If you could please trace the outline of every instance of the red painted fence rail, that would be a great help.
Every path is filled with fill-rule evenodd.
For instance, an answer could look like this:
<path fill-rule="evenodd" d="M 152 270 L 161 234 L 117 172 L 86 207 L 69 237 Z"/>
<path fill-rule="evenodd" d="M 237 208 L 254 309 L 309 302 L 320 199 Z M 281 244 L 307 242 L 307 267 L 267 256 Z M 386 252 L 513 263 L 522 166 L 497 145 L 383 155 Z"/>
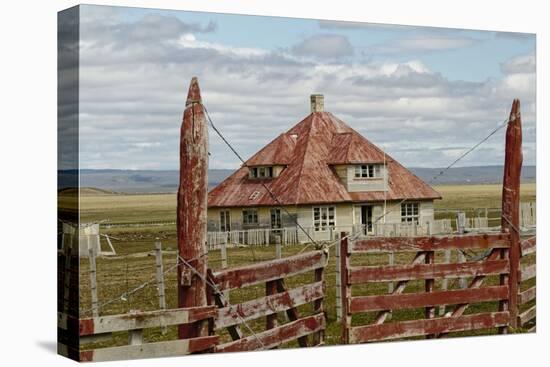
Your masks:
<path fill-rule="evenodd" d="M 272 349 L 296 340 L 301 347 L 315 346 L 324 344 L 324 332 L 326 325 L 326 320 L 323 304 L 325 293 L 324 271 L 328 260 L 328 250 L 318 250 L 281 259 L 272 260 L 245 266 L 226 269 L 216 272 L 209 272 L 209 279 L 217 287 L 210 292 L 209 298 L 211 303 L 219 306 L 212 332 L 218 332 L 226 328 L 232 340 L 216 346 L 216 352 L 227 352 Z M 237 304 L 230 304 L 228 297 L 229 292 L 257 285 L 265 283 L 265 296 Z M 299 286 L 290 289 L 285 279 L 313 271 L 313 282 L 304 284 L 302 280 Z M 250 322 L 265 317 L 265 330 L 251 331 Z M 313 303 L 313 313 L 306 316 L 299 314 L 298 307 L 309 303 Z M 288 322 L 279 325 L 281 318 L 277 317 L 277 313 L 285 313 Z"/>

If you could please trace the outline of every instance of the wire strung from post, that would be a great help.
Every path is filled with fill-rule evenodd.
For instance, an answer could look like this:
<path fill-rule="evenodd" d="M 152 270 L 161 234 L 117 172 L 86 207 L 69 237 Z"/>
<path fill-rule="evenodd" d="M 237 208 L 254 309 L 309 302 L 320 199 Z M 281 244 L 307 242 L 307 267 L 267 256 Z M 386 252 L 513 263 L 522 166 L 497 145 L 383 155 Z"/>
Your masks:
<path fill-rule="evenodd" d="M 99 304 L 97 307 L 98 310 L 110 304 L 118 301 L 127 299 L 131 295 L 145 288 L 154 282 L 156 282 L 156 274 L 147 281 L 130 290 L 124 292 L 119 295 Z M 177 261 L 174 265 L 164 271 L 163 274 L 164 275 L 181 265 Z M 84 314 L 92 312 L 94 308 L 83 310 Z M 191 261 L 200 258 L 198 257 L 189 261 Z"/>
<path fill-rule="evenodd" d="M 207 285 L 212 288 L 214 292 L 218 295 L 224 304 L 229 304 L 229 302 L 224 295 L 215 284 L 211 282 L 202 274 L 194 267 L 180 255 L 178 255 L 178 259 L 193 272 Z M 239 312 L 235 312 L 241 321 L 249 331 L 261 345 L 263 349 L 267 348 L 263 342 L 246 321 Z"/>
<path fill-rule="evenodd" d="M 485 142 L 500 130 L 506 126 L 511 122 L 515 120 L 515 116 L 511 119 L 507 118 L 493 130 L 487 135 L 473 146 L 467 150 L 456 159 L 450 164 L 431 179 L 428 182 L 429 185 L 433 184 L 435 180 L 444 175 L 447 171 L 472 152 Z M 387 215 L 395 210 L 395 208 L 399 206 L 410 198 L 405 198 L 401 200 L 401 201 L 394 205 L 387 211 L 377 218 L 373 224 L 375 224 Z"/>
<path fill-rule="evenodd" d="M 482 144 L 504 127 L 508 125 L 510 122 L 514 121 L 516 117 L 515 116 L 511 119 L 507 118 L 503 122 L 477 143 L 466 151 L 458 158 L 456 159 L 444 169 L 437 175 L 432 178 L 428 183 L 429 184 L 433 183 L 436 179 L 442 176 L 452 167 L 465 157 L 476 149 Z M 410 198 L 404 198 L 399 202 L 391 206 L 389 210 L 385 211 L 381 216 L 377 217 L 373 224 L 374 225 L 387 215 L 392 212 L 399 206 Z M 333 246 L 341 240 L 341 239 L 335 241 L 328 245 L 329 248 Z M 480 260 L 488 255 L 484 254 L 483 255 Z M 342 238 L 350 238 L 349 235 Z"/>
<path fill-rule="evenodd" d="M 296 218 L 286 209 L 282 203 L 278 198 L 269 188 L 265 183 L 260 181 L 260 183 L 270 196 L 277 204 L 279 208 L 283 210 L 293 221 L 295 224 L 307 237 L 316 247 L 320 247 L 317 243 L 303 227 L 303 226 L 299 224 L 297 217 Z M 204 109 L 205 113 L 212 128 L 234 154 L 241 162 L 244 167 L 249 168 L 245 161 L 241 156 L 225 137 L 217 128 L 214 124 L 211 118 L 205 105 L 201 104 Z"/>

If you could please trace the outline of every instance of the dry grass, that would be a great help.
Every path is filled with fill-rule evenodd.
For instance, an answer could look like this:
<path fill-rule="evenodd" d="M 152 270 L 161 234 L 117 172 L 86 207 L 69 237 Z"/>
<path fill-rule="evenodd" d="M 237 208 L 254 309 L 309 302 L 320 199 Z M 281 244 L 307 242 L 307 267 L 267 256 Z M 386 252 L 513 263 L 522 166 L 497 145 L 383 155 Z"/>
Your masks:
<path fill-rule="evenodd" d="M 115 298 L 119 298 L 101 309 L 101 314 L 111 314 L 124 313 L 134 309 L 153 310 L 159 308 L 155 281 L 154 256 L 124 256 L 152 251 L 155 238 L 160 238 L 166 251 L 164 258 L 165 270 L 174 265 L 176 244 L 175 226 L 151 226 L 135 228 L 114 228 L 104 231 L 117 238 L 113 243 L 120 257 L 97 259 L 99 303 Z M 81 198 L 83 221 L 99 220 L 108 218 L 115 222 L 125 222 L 159 220 L 173 220 L 175 216 L 175 195 L 103 195 L 88 195 Z M 436 208 L 473 208 L 496 207 L 500 206 L 501 185 L 477 185 L 459 186 L 437 186 L 444 199 L 436 203 Z M 341 323 L 336 322 L 335 307 L 335 255 L 332 247 L 325 277 L 327 285 L 325 303 L 327 314 L 326 344 L 340 344 Z M 228 249 L 229 266 L 236 266 L 274 259 L 275 251 L 273 246 Z M 81 309 L 84 316 L 89 315 L 90 304 L 88 259 L 81 259 Z M 231 291 L 231 303 L 237 303 L 263 296 L 265 292 L 265 285 Z M 167 307 L 176 307 L 176 270 L 166 273 Z M 176 331 L 173 326 L 165 336 L 157 329 L 148 330 L 144 335 L 147 341 L 175 339 Z M 423 309 L 394 311 L 393 320 L 424 318 Z M 387 292 L 387 284 L 382 283 L 354 288 L 354 294 L 365 293 L 371 294 Z M 372 265 L 386 263 L 387 256 L 371 256 L 367 258 L 359 256 L 353 259 L 354 264 Z M 313 273 L 287 278 L 287 286 L 291 288 L 313 280 Z M 497 303 L 473 304 L 467 312 L 497 311 Z M 522 185 L 522 201 L 531 201 L 535 200 L 535 184 Z M 153 280 L 152 284 L 124 300 L 118 296 L 148 280 Z M 219 251 L 211 251 L 209 255 L 209 266 L 214 269 L 220 269 L 221 263 Z M 302 249 L 303 244 L 283 247 L 283 257 L 295 255 Z M 127 333 L 116 333 L 114 337 L 114 346 L 127 343 Z M 411 282 L 405 292 L 422 291 L 424 286 L 423 282 Z M 372 321 L 372 314 L 354 316 L 353 324 Z M 262 330 L 265 326 L 265 318 L 250 323 L 254 330 Z M 456 333 L 455 336 L 491 334 L 496 330 L 486 330 L 480 332 Z M 396 258 L 397 264 L 410 262 L 410 255 L 399 254 Z M 300 307 L 300 313 L 312 312 L 312 306 Z M 496 284 L 496 277 L 489 277 L 486 284 Z M 435 261 L 442 261 L 442 254 L 437 253 Z M 457 288 L 457 283 L 451 281 L 450 288 Z M 534 255 L 526 261 L 535 262 Z M 227 339 L 228 335 L 224 333 L 222 337 Z M 441 287 L 438 280 L 436 288 Z M 293 342 L 287 346 L 296 346 Z"/>

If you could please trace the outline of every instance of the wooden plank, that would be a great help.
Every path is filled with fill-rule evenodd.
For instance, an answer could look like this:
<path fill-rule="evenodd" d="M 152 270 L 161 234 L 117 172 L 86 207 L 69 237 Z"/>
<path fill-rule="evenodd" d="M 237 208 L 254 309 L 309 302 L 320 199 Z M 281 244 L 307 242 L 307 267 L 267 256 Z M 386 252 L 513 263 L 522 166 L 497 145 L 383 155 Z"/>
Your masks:
<path fill-rule="evenodd" d="M 524 256 L 536 252 L 536 237 L 532 237 L 521 242 L 521 248 L 522 252 L 521 255 Z"/>
<path fill-rule="evenodd" d="M 349 268 L 349 280 L 350 284 L 358 284 L 368 282 L 382 282 L 421 279 L 440 278 L 458 278 L 468 276 L 508 273 L 509 269 L 509 264 L 507 260 L 481 261 L 460 263 L 444 264 L 413 264 L 390 266 L 358 266 Z"/>
<path fill-rule="evenodd" d="M 520 281 L 522 282 L 530 279 L 536 277 L 536 264 L 532 264 L 532 265 L 527 266 L 522 269 L 521 270 L 521 274 Z"/>
<path fill-rule="evenodd" d="M 507 325 L 509 318 L 509 312 L 494 312 L 455 317 L 447 317 L 396 322 L 384 324 L 374 324 L 363 326 L 355 327 L 350 330 L 350 341 L 353 343 L 359 343 L 412 337 L 432 334 L 436 334 L 490 328 Z"/>
<path fill-rule="evenodd" d="M 95 362 L 106 361 L 149 358 L 176 356 L 181 356 L 203 351 L 214 347 L 218 341 L 218 336 L 205 336 L 196 338 L 149 343 L 138 345 L 132 345 L 103 348 L 99 349 L 80 351 L 80 361 L 83 362 L 91 361 Z"/>
<path fill-rule="evenodd" d="M 322 288 L 322 292 L 324 295 L 325 291 L 324 272 L 325 268 L 320 268 L 315 270 L 315 276 L 314 274 L 315 281 L 321 283 Z M 319 298 L 314 301 L 313 312 L 317 314 L 324 314 L 324 298 Z M 323 329 L 313 335 L 312 345 L 324 345 L 324 329 Z"/>
<path fill-rule="evenodd" d="M 534 286 L 518 294 L 518 304 L 524 304 L 536 298 L 536 286 Z"/>
<path fill-rule="evenodd" d="M 96 334 L 84 336 L 80 336 L 79 341 L 80 345 L 86 345 L 84 344 L 103 342 L 112 341 L 113 334 L 111 333 L 105 333 L 101 334 Z"/>
<path fill-rule="evenodd" d="M 291 321 L 295 321 L 299 319 L 300 317 L 298 309 L 296 307 L 292 307 L 287 310 L 286 309 L 286 314 L 289 320 Z M 283 293 L 287 291 L 284 279 L 278 279 L 277 281 L 276 279 L 277 288 L 278 292 Z M 298 342 L 301 348 L 302 347 L 308 347 L 308 343 L 307 336 L 303 336 L 298 338 Z"/>
<path fill-rule="evenodd" d="M 425 251 L 434 251 L 446 249 L 477 249 L 500 248 L 506 248 L 510 247 L 509 234 L 499 233 L 497 234 L 482 234 L 472 235 L 450 236 L 401 237 L 379 237 L 363 240 L 357 240 L 353 241 L 351 249 L 352 253 L 361 252 L 379 252 L 414 251 L 412 252 Z"/>
<path fill-rule="evenodd" d="M 266 329 L 272 329 L 276 327 L 277 325 L 277 314 L 276 312 L 272 312 L 267 314 L 266 319 Z M 266 297 L 263 298 L 266 299 L 273 295 L 277 293 L 277 285 L 276 281 L 268 281 L 270 282 L 266 282 Z"/>
<path fill-rule="evenodd" d="M 315 315 L 299 319 L 273 329 L 267 330 L 245 338 L 217 346 L 215 352 L 229 352 L 248 351 L 266 349 L 270 349 L 291 341 L 311 334 L 319 331 L 325 328 L 325 319 L 324 314 L 317 314 Z"/>
<path fill-rule="evenodd" d="M 173 325 L 187 324 L 206 319 L 216 317 L 216 306 L 204 306 L 206 307 L 186 308 L 140 312 L 125 314 L 102 316 L 95 318 L 79 319 L 80 336 L 139 329 Z"/>
<path fill-rule="evenodd" d="M 291 276 L 314 270 L 326 266 L 327 260 L 327 256 L 322 250 L 318 250 L 281 259 L 273 260 L 241 267 L 232 268 L 220 271 L 213 274 L 214 280 L 220 290 L 234 289 L 274 280 Z"/>
<path fill-rule="evenodd" d="M 533 305 L 532 307 L 518 315 L 518 325 L 522 325 L 521 326 L 525 324 L 536 317 L 536 305 Z"/>
<path fill-rule="evenodd" d="M 444 305 L 448 305 L 464 303 L 474 303 L 479 302 L 494 301 L 508 298 L 508 286 L 493 286 L 491 287 L 442 291 L 437 291 L 429 293 L 414 293 L 368 296 L 360 296 L 351 298 L 349 305 L 350 312 L 354 313 L 376 311 L 391 309 L 406 309 Z"/>
<path fill-rule="evenodd" d="M 323 289 L 323 282 L 317 282 L 312 284 L 308 284 L 285 292 L 253 300 L 236 305 L 231 305 L 217 310 L 217 316 L 215 319 L 215 329 L 219 329 L 233 325 L 241 324 L 243 320 L 247 321 L 272 314 L 278 312 L 282 312 L 295 307 L 323 298 L 324 294 Z"/>

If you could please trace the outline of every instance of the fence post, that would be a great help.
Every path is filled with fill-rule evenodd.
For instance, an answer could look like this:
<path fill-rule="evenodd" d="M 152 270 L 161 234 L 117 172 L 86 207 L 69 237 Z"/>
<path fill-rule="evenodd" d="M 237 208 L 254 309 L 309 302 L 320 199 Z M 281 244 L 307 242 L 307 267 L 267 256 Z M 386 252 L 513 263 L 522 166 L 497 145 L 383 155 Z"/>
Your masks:
<path fill-rule="evenodd" d="M 282 254 L 281 241 L 280 235 L 276 235 L 275 237 L 276 253 L 276 259 L 280 259 L 282 258 Z"/>
<path fill-rule="evenodd" d="M 207 274 L 207 251 L 206 247 L 207 219 L 207 181 L 208 159 L 208 130 L 197 77 L 193 77 L 191 81 L 186 102 L 180 134 L 180 161 L 179 184 L 177 198 L 177 233 L 179 262 L 178 271 L 178 307 L 183 308 L 207 306 L 206 285 L 203 280 Z M 196 323 L 177 326 L 179 340 L 208 335 L 208 322 L 200 321 Z"/>
<path fill-rule="evenodd" d="M 465 232 L 466 224 L 466 216 L 465 212 L 459 211 L 458 210 L 456 220 L 457 218 L 457 231 L 459 234 L 463 234 Z"/>
<path fill-rule="evenodd" d="M 501 225 L 502 231 L 510 233 L 511 245 L 510 250 L 501 250 L 501 258 L 509 257 L 510 265 L 510 271 L 509 276 L 501 275 L 500 282 L 501 285 L 509 284 L 509 302 L 501 301 L 499 305 L 499 310 L 509 310 L 510 314 L 510 326 L 514 328 L 518 326 L 518 301 L 520 249 L 519 216 L 520 194 L 520 179 L 522 163 L 522 131 L 520 109 L 520 101 L 516 98 L 513 102 L 506 134 L 505 158 L 503 184 Z M 506 333 L 504 328 L 499 332 Z"/>
<path fill-rule="evenodd" d="M 129 330 L 128 335 L 128 344 L 131 345 L 139 345 L 143 344 L 143 329 L 136 329 L 132 330 Z M 132 314 L 137 313 L 140 311 L 138 310 L 130 310 L 129 313 Z"/>
<path fill-rule="evenodd" d="M 456 216 L 457 230 L 458 234 L 464 234 L 466 226 L 466 216 L 465 212 L 461 211 L 457 211 Z M 464 254 L 459 250 L 457 250 L 457 261 L 458 263 L 462 263 L 466 261 Z M 459 286 L 462 290 L 463 289 L 467 288 L 467 283 L 466 279 L 461 277 L 460 279 L 459 277 Z"/>
<path fill-rule="evenodd" d="M 343 318 L 342 327 L 342 344 L 349 344 L 349 330 L 351 326 L 351 315 L 348 310 L 348 301 L 351 297 L 351 290 L 348 284 L 349 254 L 350 255 L 349 251 L 348 238 L 345 232 L 342 232 L 341 235 L 340 247 L 341 281 L 341 290 L 342 320 Z"/>
<path fill-rule="evenodd" d="M 451 257 L 451 249 L 445 249 L 444 252 L 444 263 L 446 264 L 450 263 Z M 442 280 L 442 284 L 441 286 L 443 291 L 447 290 L 448 286 L 448 280 L 449 279 L 445 278 Z M 445 314 L 446 305 L 441 305 L 439 308 L 439 315 L 441 316 Z"/>
<path fill-rule="evenodd" d="M 156 275 L 157 285 L 159 301 L 159 307 L 162 311 L 166 309 L 165 287 L 164 278 L 163 260 L 162 251 L 162 245 L 160 240 L 156 237 L 155 246 L 155 253 Z M 166 334 L 167 330 L 166 326 L 161 326 L 162 334 Z"/>
<path fill-rule="evenodd" d="M 426 279 L 425 282 L 425 292 L 428 293 L 433 292 L 435 281 L 432 277 L 431 279 Z M 435 312 L 436 308 L 434 306 L 430 306 L 425 308 L 425 318 L 427 319 L 431 319 L 435 317 Z M 426 252 L 425 260 L 425 264 L 433 264 L 435 260 L 435 252 L 433 251 L 430 251 Z M 426 335 L 427 340 L 428 339 L 433 338 L 434 334 Z"/>
<path fill-rule="evenodd" d="M 458 249 L 457 252 L 457 261 L 458 263 L 462 263 L 466 262 L 466 258 L 464 254 L 461 250 Z M 459 279 L 459 287 L 462 289 L 464 289 L 468 287 L 467 283 L 467 279 L 463 277 L 462 277 L 460 278 Z"/>
<path fill-rule="evenodd" d="M 95 246 L 91 246 L 88 250 L 89 252 L 88 256 L 89 260 L 89 264 L 90 286 L 91 296 L 92 314 L 94 318 L 98 317 L 99 315 L 98 295 L 97 290 L 97 278 L 96 255 L 96 250 Z"/>
<path fill-rule="evenodd" d="M 341 253 L 340 255 L 341 246 L 336 244 L 335 249 L 335 266 L 336 270 L 335 274 L 336 292 L 336 320 L 341 322 L 342 318 L 342 296 L 341 292 L 342 290 L 341 285 L 342 287 L 341 278 L 341 259 L 340 261 Z"/>
<path fill-rule="evenodd" d="M 226 269 L 228 267 L 227 250 L 227 238 L 225 238 L 220 244 L 220 251 L 221 263 L 222 269 Z"/>

